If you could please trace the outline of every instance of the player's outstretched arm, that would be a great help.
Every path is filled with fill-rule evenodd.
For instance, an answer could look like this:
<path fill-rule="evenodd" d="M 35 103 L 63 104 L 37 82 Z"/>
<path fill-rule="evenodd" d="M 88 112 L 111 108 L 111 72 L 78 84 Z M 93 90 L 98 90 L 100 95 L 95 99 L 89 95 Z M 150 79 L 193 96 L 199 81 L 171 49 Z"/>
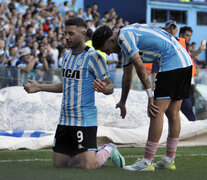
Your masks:
<path fill-rule="evenodd" d="M 106 79 L 103 81 L 98 80 L 100 79 L 95 79 L 93 83 L 93 89 L 98 92 L 102 92 L 103 94 L 108 95 L 112 94 L 114 90 L 114 86 L 111 80 L 110 79 Z"/>
<path fill-rule="evenodd" d="M 62 91 L 62 81 L 61 83 L 51 84 L 39 84 L 38 82 L 28 79 L 29 84 L 24 84 L 23 86 L 25 91 L 29 93 L 35 93 L 41 91 L 52 92 L 57 93 L 61 93 Z"/>

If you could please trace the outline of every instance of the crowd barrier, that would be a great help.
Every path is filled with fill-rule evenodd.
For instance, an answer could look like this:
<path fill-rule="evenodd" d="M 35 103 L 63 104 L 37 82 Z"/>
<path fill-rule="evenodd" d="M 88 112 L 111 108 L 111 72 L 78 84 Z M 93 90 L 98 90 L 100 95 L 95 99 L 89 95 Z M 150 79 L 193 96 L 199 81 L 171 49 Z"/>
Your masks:
<path fill-rule="evenodd" d="M 61 76 L 62 70 L 61 68 L 57 69 L 50 69 L 46 72 L 42 72 L 37 70 L 36 72 L 26 73 L 22 73 L 19 68 L 13 67 L 0 67 L 0 89 L 5 87 L 14 86 L 21 86 L 25 83 L 27 83 L 27 79 L 29 78 L 30 79 L 35 80 L 40 83 L 51 83 L 49 84 L 60 82 L 62 79 L 62 74 Z M 121 88 L 122 86 L 122 80 L 123 70 L 122 68 L 118 68 L 115 70 L 109 71 L 109 73 L 110 75 L 115 88 Z M 143 90 L 141 82 L 137 77 L 136 73 L 134 71 L 132 81 L 131 88 L 135 90 Z"/>
<path fill-rule="evenodd" d="M 0 66 L 0 89 L 5 87 L 14 86 L 21 86 L 24 84 L 22 83 L 27 83 L 27 79 L 29 78 L 33 80 L 35 80 L 40 83 L 51 83 L 49 84 L 60 82 L 62 79 L 62 70 L 61 68 L 57 69 L 49 69 L 47 72 L 37 71 L 30 73 L 22 73 L 19 68 L 14 67 L 10 67 Z M 109 71 L 111 78 L 115 88 L 120 88 L 122 87 L 122 83 L 123 69 L 121 68 L 116 68 L 118 69 Z M 135 71 L 134 69 L 132 78 L 131 89 L 138 90 L 143 90 L 142 84 L 140 80 L 137 76 Z M 207 85 L 207 69 L 203 70 L 206 71 L 206 75 L 204 77 L 203 75 L 199 76 L 199 73 L 196 77 L 195 75 L 195 80 L 196 84 L 202 84 Z M 150 78 L 152 81 L 152 77 L 150 74 Z"/>

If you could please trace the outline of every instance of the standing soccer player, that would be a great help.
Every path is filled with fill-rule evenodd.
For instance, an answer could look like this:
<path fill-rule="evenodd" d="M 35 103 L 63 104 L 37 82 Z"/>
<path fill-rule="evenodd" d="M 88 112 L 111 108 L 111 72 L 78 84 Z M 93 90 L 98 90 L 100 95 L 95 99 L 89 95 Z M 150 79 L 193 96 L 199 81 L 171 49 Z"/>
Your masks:
<path fill-rule="evenodd" d="M 101 56 L 93 49 L 85 45 L 85 39 L 87 28 L 85 21 L 80 18 L 73 18 L 65 22 L 65 36 L 69 50 L 64 53 L 63 58 L 62 70 L 63 82 L 56 84 L 38 84 L 37 82 L 29 80 L 30 84 L 24 85 L 25 90 L 29 93 L 33 93 L 41 91 L 54 92 L 59 93 L 63 92 L 63 96 L 59 122 L 57 128 L 53 146 L 53 166 L 58 168 L 61 167 L 72 167 L 77 164 L 80 164 L 80 167 L 86 169 L 95 169 L 101 167 L 109 157 L 115 165 L 122 168 L 125 164 L 125 160 L 113 144 L 109 144 L 105 145 L 98 150 L 97 149 L 96 139 L 97 135 L 97 109 L 95 105 L 95 90 L 103 93 L 106 95 L 112 94 L 114 88 L 107 71 L 105 62 Z"/>
<path fill-rule="evenodd" d="M 158 168 L 163 168 L 175 170 L 175 162 L 174 160 L 178 143 L 181 125 L 180 124 L 180 117 L 179 112 L 181 104 L 183 98 L 187 98 L 189 94 L 192 70 L 192 61 L 190 57 L 183 47 L 178 42 L 174 37 L 162 29 L 144 24 L 133 24 L 123 28 L 117 33 L 113 33 L 109 27 L 103 26 L 97 29 L 94 34 L 92 39 L 94 47 L 108 54 L 113 53 L 120 53 L 121 51 L 124 58 L 124 72 L 122 82 L 122 91 L 121 98 L 117 105 L 120 109 L 122 118 L 126 117 L 126 107 L 125 105 L 130 88 L 133 64 L 135 66 L 137 74 L 146 90 L 149 99 L 148 104 L 148 114 L 150 118 L 150 125 L 143 159 L 130 166 L 125 166 L 124 169 L 134 171 L 136 170 L 141 171 L 155 171 L 155 166 Z M 161 161 L 153 165 L 154 158 L 162 132 L 163 126 L 163 117 L 165 112 L 167 116 L 169 124 L 169 133 L 167 138 L 166 155 Z M 157 63 L 159 67 L 159 71 L 156 78 L 156 85 L 154 95 L 153 95 L 149 78 L 143 61 L 151 63 Z"/>

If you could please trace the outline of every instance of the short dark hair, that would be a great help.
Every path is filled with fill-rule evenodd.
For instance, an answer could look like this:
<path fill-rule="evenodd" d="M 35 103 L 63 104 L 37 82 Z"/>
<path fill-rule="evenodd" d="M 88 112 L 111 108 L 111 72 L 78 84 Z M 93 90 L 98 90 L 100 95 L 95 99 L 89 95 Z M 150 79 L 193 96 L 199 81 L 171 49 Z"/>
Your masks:
<path fill-rule="evenodd" d="M 191 27 L 189 26 L 183 26 L 185 27 L 181 27 L 179 32 L 179 36 L 181 34 L 185 34 L 186 31 L 191 31 L 189 32 L 193 33 L 193 31 Z"/>
<path fill-rule="evenodd" d="M 74 25 L 76 25 L 78 27 L 83 27 L 87 29 L 87 25 L 85 21 L 81 18 L 72 18 L 70 19 L 65 22 L 65 26 Z"/>
<path fill-rule="evenodd" d="M 100 49 L 105 43 L 113 34 L 113 32 L 110 27 L 109 27 L 105 25 L 104 25 L 100 27 L 94 32 L 92 39 L 92 43 L 94 48 L 96 49 Z"/>
<path fill-rule="evenodd" d="M 64 6 L 68 5 L 66 4 L 69 3 L 68 1 L 64 1 Z"/>
<path fill-rule="evenodd" d="M 89 28 L 88 29 L 86 35 L 88 38 L 89 39 L 91 40 L 93 35 L 93 31 Z"/>

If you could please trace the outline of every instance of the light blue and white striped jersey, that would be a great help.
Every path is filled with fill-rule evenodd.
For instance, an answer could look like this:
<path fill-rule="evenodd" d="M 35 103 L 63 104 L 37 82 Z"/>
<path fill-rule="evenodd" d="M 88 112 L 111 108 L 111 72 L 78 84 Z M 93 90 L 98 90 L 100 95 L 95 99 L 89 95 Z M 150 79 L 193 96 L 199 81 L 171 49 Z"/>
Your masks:
<path fill-rule="evenodd" d="M 144 24 L 138 24 L 136 23 L 125 27 L 120 30 L 118 38 L 118 42 L 121 47 L 123 56 L 124 56 L 124 60 L 123 65 L 126 65 L 132 62 L 130 58 L 137 52 L 142 56 L 143 62 L 147 63 L 152 62 L 159 62 L 159 72 L 168 71 L 181 68 L 192 66 L 192 60 L 187 52 L 174 37 L 167 32 L 157 27 Z"/>
<path fill-rule="evenodd" d="M 73 54 L 71 50 L 66 51 L 63 56 L 62 72 L 63 78 L 63 96 L 60 115 L 59 123 L 60 125 L 77 126 L 84 126 L 82 127 L 91 126 L 97 126 L 97 109 L 95 105 L 95 92 L 93 88 L 93 83 L 94 79 L 98 78 L 102 81 L 110 77 L 108 74 L 105 62 L 101 55 L 93 49 L 87 46 L 83 52 L 77 54 Z"/>

